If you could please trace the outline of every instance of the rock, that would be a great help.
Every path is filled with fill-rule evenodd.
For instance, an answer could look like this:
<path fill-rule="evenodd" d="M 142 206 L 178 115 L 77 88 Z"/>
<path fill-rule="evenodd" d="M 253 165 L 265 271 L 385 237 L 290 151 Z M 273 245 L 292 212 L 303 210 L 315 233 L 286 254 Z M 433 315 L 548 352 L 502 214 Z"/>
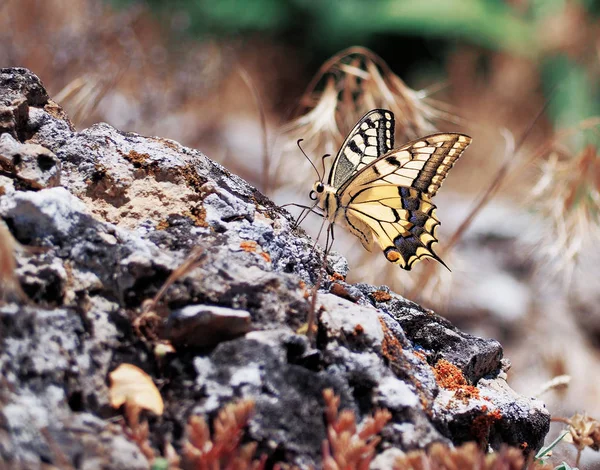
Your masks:
<path fill-rule="evenodd" d="M 207 347 L 214 346 L 221 342 L 243 335 L 250 330 L 251 320 L 250 314 L 246 311 L 214 306 L 202 305 L 191 305 L 171 312 L 167 322 L 166 331 L 167 338 L 174 346 Z"/>
<path fill-rule="evenodd" d="M 370 470 L 386 470 L 394 467 L 395 461 L 402 456 L 406 454 L 400 450 L 396 448 L 389 448 L 377 455 L 373 461 L 370 466 Z"/>
<path fill-rule="evenodd" d="M 33 189 L 38 189 L 60 185 L 60 171 L 61 167 L 60 162 L 53 153 L 40 145 L 32 144 L 22 144 L 17 141 L 7 133 L 0 135 L 0 168 L 2 171 L 14 174 L 21 185 L 25 185 Z"/>
<path fill-rule="evenodd" d="M 353 411 L 359 422 L 383 406 L 393 417 L 382 431 L 379 451 L 419 449 L 435 441 L 459 443 L 469 438 L 498 447 L 504 443 L 538 449 L 548 429 L 549 417 L 541 402 L 516 395 L 506 384 L 500 343 L 465 334 L 446 320 L 381 286 L 346 283 L 347 263 L 340 254 L 330 255 L 324 274 L 322 252 L 301 229 L 294 228 L 291 217 L 248 184 L 199 152 L 169 140 L 123 132 L 101 123 L 76 133 L 59 106 L 51 102 L 36 76 L 23 69 L 1 69 L 0 84 L 0 138 L 8 147 L 56 157 L 61 187 L 51 187 L 56 180 L 39 174 L 23 179 L 26 172 L 13 166 L 0 177 L 0 218 L 23 249 L 13 250 L 18 281 L 30 298 L 28 302 L 11 299 L 0 307 L 0 367 L 3 372 L 0 418 L 0 458 L 12 465 L 93 468 L 148 468 L 150 464 L 128 433 L 104 420 L 122 415 L 108 404 L 108 372 L 123 363 L 134 364 L 147 372 L 158 386 L 166 406 L 163 417 L 149 417 L 149 443 L 157 456 L 168 440 L 181 453 L 188 417 L 198 413 L 210 421 L 224 405 L 242 397 L 254 400 L 256 410 L 245 433 L 273 463 L 279 461 L 304 467 L 320 465 L 322 443 L 327 437 L 322 390 L 332 388 L 341 400 L 341 408 Z M 314 343 L 301 333 L 310 312 L 316 314 L 318 331 Z M 167 336 L 176 350 L 155 357 L 155 348 Z M 309 293 L 321 276 L 314 312 Z M 440 372 L 443 367 L 454 372 L 455 388 Z M 145 305 L 160 292 L 154 310 L 143 314 Z"/>

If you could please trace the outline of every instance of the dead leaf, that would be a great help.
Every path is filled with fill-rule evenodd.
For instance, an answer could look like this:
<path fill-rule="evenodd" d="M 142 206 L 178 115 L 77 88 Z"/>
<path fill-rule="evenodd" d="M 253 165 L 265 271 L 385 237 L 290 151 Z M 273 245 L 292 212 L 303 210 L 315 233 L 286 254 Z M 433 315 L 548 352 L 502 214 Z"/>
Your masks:
<path fill-rule="evenodd" d="M 164 404 L 160 393 L 150 377 L 147 373 L 135 366 L 130 364 L 122 364 L 109 374 L 111 382 L 109 390 L 109 397 L 112 408 L 118 408 L 124 404 L 135 405 L 139 407 L 153 412 L 158 415 L 162 415 L 164 408 Z"/>

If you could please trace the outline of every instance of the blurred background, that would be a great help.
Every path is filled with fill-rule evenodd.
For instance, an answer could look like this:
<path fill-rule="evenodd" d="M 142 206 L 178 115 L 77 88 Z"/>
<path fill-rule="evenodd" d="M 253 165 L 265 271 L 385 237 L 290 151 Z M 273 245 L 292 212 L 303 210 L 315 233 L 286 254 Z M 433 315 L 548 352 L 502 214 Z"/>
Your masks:
<path fill-rule="evenodd" d="M 354 238 L 337 229 L 335 249 L 350 260 L 349 282 L 384 284 L 443 315 L 468 332 L 500 340 L 513 366 L 509 374 L 509 384 L 524 395 L 540 395 L 555 417 L 568 417 L 580 411 L 600 419 L 600 79 L 600 3 L 594 0 L 264 0 L 164 0 L 3 0 L 0 4 L 0 67 L 24 66 L 40 76 L 54 100 L 62 105 L 80 131 L 100 120 L 127 131 L 170 138 L 197 149 L 253 184 L 278 203 L 305 203 L 316 175 L 295 144 L 303 137 L 305 150 L 319 168 L 322 154 L 336 152 L 344 136 L 363 113 L 374 107 L 386 107 L 396 113 L 396 145 L 437 130 L 465 132 L 474 142 L 454 168 L 435 200 L 441 224 L 437 251 L 453 271 L 425 260 L 408 273 L 389 263 L 377 249 L 368 254 Z M 583 453 L 581 468 L 600 468 L 597 454 L 588 449 Z M 554 456 L 572 461 L 576 450 L 561 445 Z M 309 216 L 302 225 L 315 236 L 321 220 Z"/>

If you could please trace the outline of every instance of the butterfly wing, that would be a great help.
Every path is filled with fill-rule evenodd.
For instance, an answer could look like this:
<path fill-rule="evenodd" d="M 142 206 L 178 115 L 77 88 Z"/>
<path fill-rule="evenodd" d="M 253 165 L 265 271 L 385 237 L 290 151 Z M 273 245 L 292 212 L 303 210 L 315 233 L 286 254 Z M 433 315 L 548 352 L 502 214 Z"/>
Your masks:
<path fill-rule="evenodd" d="M 388 260 L 399 264 L 403 268 L 409 270 L 420 259 L 428 257 L 436 259 L 445 265 L 435 253 L 433 247 L 437 241 L 435 230 L 440 223 L 435 214 L 436 207 L 430 200 L 437 192 L 450 169 L 471 141 L 470 137 L 460 134 L 434 134 L 411 142 L 382 156 L 365 167 L 344 184 L 338 192 L 340 203 L 345 209 L 346 224 L 365 227 L 374 235 Z M 368 239 L 369 233 L 362 238 Z"/>
<path fill-rule="evenodd" d="M 337 189 L 348 181 L 358 172 L 393 148 L 394 140 L 394 117 L 392 112 L 384 109 L 374 109 L 363 116 L 348 135 L 335 158 L 328 179 L 328 184 Z"/>
<path fill-rule="evenodd" d="M 345 215 L 348 226 L 363 227 L 361 240 L 374 236 L 389 262 L 397 263 L 406 270 L 410 270 L 415 263 L 423 258 L 430 257 L 444 263 L 435 253 L 433 247 L 438 241 L 436 235 L 436 229 L 440 223 L 435 214 L 436 208 L 425 195 L 415 189 L 388 185 L 386 186 L 375 186 L 360 194 L 369 200 L 352 202 L 346 209 Z"/>

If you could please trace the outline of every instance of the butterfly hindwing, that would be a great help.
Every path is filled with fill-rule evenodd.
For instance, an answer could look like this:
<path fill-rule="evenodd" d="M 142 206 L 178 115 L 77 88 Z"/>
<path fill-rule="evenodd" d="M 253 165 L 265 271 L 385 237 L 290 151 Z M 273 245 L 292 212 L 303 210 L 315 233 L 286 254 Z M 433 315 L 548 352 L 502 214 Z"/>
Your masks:
<path fill-rule="evenodd" d="M 375 186 L 363 192 L 364 201 L 351 203 L 346 210 L 346 217 L 350 220 L 354 219 L 367 226 L 375 236 L 382 250 L 389 261 L 397 263 L 406 270 L 410 270 L 415 263 L 423 258 L 429 257 L 441 261 L 434 252 L 433 247 L 438 241 L 435 232 L 437 227 L 440 223 L 435 214 L 436 207 L 430 202 L 428 197 L 415 189 L 391 186 Z"/>
<path fill-rule="evenodd" d="M 340 187 L 359 171 L 392 149 L 394 144 L 394 118 L 392 112 L 381 109 L 374 109 L 365 115 L 354 127 L 342 145 L 332 164 L 328 184 L 336 188 Z"/>

